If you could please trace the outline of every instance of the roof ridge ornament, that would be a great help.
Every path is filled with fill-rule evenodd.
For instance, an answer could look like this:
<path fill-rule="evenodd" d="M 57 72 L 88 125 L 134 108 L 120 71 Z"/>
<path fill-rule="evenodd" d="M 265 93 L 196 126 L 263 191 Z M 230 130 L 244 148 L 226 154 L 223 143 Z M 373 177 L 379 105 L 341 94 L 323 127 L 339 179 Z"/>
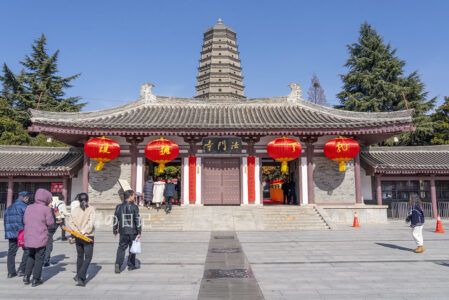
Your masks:
<path fill-rule="evenodd" d="M 149 82 L 142 85 L 141 84 L 140 91 L 140 99 L 144 101 L 146 103 L 152 103 L 157 101 L 156 96 L 153 94 L 152 89 L 155 85 Z"/>
<path fill-rule="evenodd" d="M 290 93 L 287 97 L 287 102 L 291 103 L 295 103 L 301 101 L 302 99 L 302 91 L 300 86 L 299 83 L 295 83 L 293 82 L 289 84 L 290 89 L 291 89 Z"/>

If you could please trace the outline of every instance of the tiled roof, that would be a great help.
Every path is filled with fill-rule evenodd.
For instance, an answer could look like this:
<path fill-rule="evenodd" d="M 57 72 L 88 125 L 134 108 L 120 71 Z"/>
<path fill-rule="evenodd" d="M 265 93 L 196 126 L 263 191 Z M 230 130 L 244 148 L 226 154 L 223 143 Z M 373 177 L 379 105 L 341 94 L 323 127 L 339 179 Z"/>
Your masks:
<path fill-rule="evenodd" d="M 51 132 L 52 127 L 57 133 L 62 128 L 75 134 L 82 134 L 91 131 L 135 130 L 145 133 L 191 131 L 201 131 L 214 130 L 220 133 L 238 131 L 267 131 L 284 130 L 285 132 L 302 130 L 317 131 L 322 130 L 329 134 L 340 134 L 346 130 L 357 132 L 363 129 L 370 130 L 382 127 L 392 128 L 386 132 L 399 131 L 394 126 L 401 127 L 402 131 L 412 129 L 412 110 L 382 113 L 373 113 L 351 112 L 320 106 L 304 101 L 300 101 L 293 103 L 288 102 L 286 97 L 279 97 L 262 99 L 232 100 L 216 100 L 162 97 L 158 96 L 156 102 L 147 102 L 140 100 L 115 108 L 97 111 L 72 113 L 59 113 L 31 110 L 32 131 L 42 131 Z"/>
<path fill-rule="evenodd" d="M 362 150 L 361 155 L 362 164 L 368 169 L 369 173 L 380 174 L 449 174 L 449 145 L 443 145 L 439 146 L 420 146 L 398 147 L 371 147 Z"/>
<path fill-rule="evenodd" d="M 83 159 L 83 153 L 81 149 L 73 148 L 30 147 L 29 146 L 0 146 L 0 176 L 52 176 L 71 175 L 81 167 Z"/>

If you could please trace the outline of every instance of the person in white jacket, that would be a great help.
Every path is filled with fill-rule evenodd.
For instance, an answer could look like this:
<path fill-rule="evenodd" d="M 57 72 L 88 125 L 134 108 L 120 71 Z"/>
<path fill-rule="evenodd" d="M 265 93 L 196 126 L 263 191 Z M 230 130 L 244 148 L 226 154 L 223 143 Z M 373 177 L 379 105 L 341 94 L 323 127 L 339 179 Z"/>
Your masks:
<path fill-rule="evenodd" d="M 155 203 L 157 211 L 158 210 L 159 210 L 164 199 L 165 182 L 160 178 L 159 177 L 155 183 L 154 181 L 153 192 L 153 198 L 152 203 Z"/>
<path fill-rule="evenodd" d="M 65 230 L 62 229 L 62 226 L 65 226 L 66 222 L 65 223 L 66 218 L 68 219 L 70 215 L 67 210 L 67 207 L 64 201 L 62 199 L 61 200 L 62 196 L 58 194 L 52 197 L 51 207 L 53 208 L 57 222 L 61 227 L 61 239 L 62 241 L 66 241 L 67 239 L 66 235 Z"/>

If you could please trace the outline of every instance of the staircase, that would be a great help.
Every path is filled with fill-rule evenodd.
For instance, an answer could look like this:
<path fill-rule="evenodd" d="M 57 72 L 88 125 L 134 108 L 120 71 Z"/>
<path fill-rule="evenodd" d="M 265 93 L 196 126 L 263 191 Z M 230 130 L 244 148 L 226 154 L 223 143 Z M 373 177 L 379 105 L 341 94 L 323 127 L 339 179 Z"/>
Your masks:
<path fill-rule="evenodd" d="M 153 208 L 149 209 L 141 207 L 140 212 L 144 231 L 220 231 L 224 230 L 235 231 L 286 231 L 309 230 L 324 230 L 332 228 L 324 215 L 317 207 L 311 205 L 307 206 L 282 206 L 190 206 L 186 207 L 174 206 L 172 212 L 167 215 L 162 208 L 158 211 Z M 114 213 L 109 209 L 97 209 L 98 219 L 108 219 L 107 216 Z M 98 228 L 101 229 L 101 223 Z"/>

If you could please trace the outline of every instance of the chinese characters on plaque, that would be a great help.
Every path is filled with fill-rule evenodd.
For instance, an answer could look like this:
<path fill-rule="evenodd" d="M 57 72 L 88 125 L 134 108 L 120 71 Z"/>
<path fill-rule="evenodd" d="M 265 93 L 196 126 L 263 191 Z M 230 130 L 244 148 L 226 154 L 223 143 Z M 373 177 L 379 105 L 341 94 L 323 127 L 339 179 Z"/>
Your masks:
<path fill-rule="evenodd" d="M 242 147 L 242 142 L 240 138 L 204 138 L 202 142 L 202 147 L 203 153 L 212 154 L 234 154 L 241 153 Z"/>

